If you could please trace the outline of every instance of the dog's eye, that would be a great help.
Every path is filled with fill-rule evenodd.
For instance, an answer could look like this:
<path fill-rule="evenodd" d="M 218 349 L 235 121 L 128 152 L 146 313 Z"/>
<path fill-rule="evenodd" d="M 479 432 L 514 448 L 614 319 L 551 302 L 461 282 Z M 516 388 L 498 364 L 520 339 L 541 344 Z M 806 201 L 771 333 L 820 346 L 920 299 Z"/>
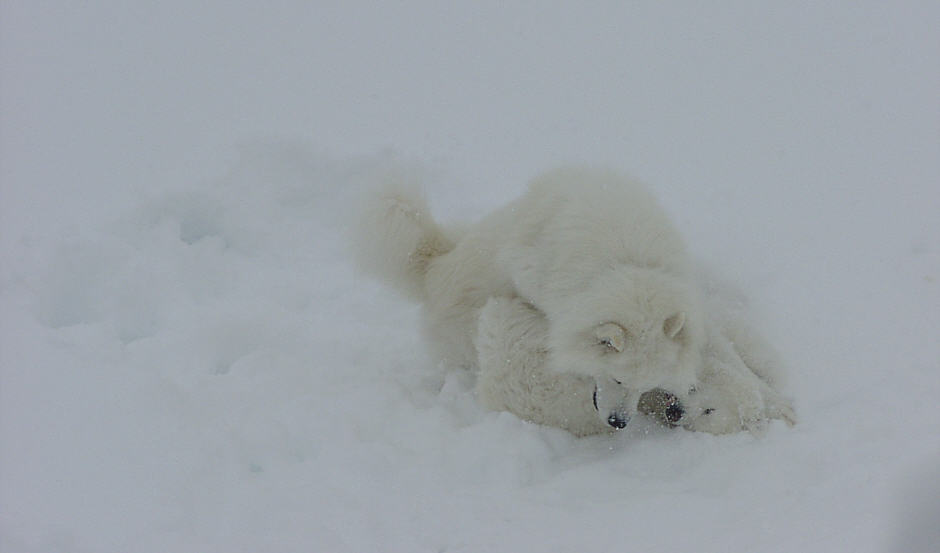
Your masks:
<path fill-rule="evenodd" d="M 697 390 L 696 386 L 693 385 L 692 387 L 691 385 L 688 391 L 688 394 L 691 395 L 695 394 L 697 391 Z"/>
<path fill-rule="evenodd" d="M 716 410 L 713 408 L 705 408 L 703 411 L 703 415 L 708 415 L 714 412 Z"/>

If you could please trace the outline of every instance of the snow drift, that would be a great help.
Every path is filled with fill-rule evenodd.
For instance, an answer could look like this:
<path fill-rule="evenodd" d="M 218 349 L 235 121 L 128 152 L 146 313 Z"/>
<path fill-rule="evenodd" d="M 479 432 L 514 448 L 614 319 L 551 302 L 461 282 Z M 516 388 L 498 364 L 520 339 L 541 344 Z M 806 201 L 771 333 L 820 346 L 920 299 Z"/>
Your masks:
<path fill-rule="evenodd" d="M 267 7 L 104 3 L 85 8 L 3 3 L 0 19 L 0 200 L 0 551 L 576 551 L 678 549 L 701 551 L 922 550 L 937 542 L 940 484 L 938 341 L 938 146 L 936 7 L 913 3 L 698 7 L 677 5 L 546 9 L 469 4 L 456 10 L 419 2 L 370 8 L 283 2 Z M 568 160 L 606 164 L 649 181 L 697 254 L 745 289 L 762 327 L 786 357 L 802 423 L 790 430 L 777 423 L 763 440 L 744 434 L 722 437 L 638 425 L 616 435 L 583 439 L 479 408 L 465 374 L 443 372 L 428 361 L 419 342 L 415 309 L 357 274 L 346 254 L 347 208 L 363 189 L 395 169 L 423 176 L 433 209 L 445 218 L 475 218 L 517 195 L 530 175 Z"/>

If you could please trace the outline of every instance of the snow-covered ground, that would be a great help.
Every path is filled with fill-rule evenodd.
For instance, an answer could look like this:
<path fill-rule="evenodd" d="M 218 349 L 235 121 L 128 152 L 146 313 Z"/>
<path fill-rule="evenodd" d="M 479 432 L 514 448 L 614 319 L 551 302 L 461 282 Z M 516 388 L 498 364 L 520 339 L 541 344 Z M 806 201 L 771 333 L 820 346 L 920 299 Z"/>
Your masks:
<path fill-rule="evenodd" d="M 658 3 L 430 2 L 132 2 L 10 2 L 0 7 L 0 552 L 102 552 L 853 551 L 929 551 L 940 543 L 940 123 L 940 9 L 936 2 L 662 2 Z M 468 374 L 446 374 L 427 359 L 418 336 L 416 308 L 354 273 L 345 250 L 347 215 L 355 198 L 390 170 L 410 172 L 425 182 L 434 208 L 445 218 L 475 218 L 519 194 L 533 174 L 564 162 L 599 163 L 627 171 L 650 183 L 700 257 L 738 283 L 751 299 L 757 320 L 787 358 L 801 422 L 791 429 L 776 423 L 765 438 L 666 431 L 640 423 L 614 436 L 582 439 L 477 407 Z"/>

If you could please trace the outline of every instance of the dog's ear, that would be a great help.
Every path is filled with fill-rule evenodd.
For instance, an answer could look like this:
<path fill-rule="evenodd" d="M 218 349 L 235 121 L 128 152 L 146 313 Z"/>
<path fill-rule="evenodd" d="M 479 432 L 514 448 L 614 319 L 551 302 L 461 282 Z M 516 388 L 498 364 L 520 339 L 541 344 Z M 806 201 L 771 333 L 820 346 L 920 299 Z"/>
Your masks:
<path fill-rule="evenodd" d="M 626 342 L 626 332 L 623 327 L 615 323 L 604 323 L 594 328 L 594 337 L 598 343 L 606 346 L 609 350 L 617 352 L 623 352 Z"/>
<path fill-rule="evenodd" d="M 683 327 L 686 321 L 686 316 L 684 312 L 679 312 L 665 319 L 663 326 L 663 331 L 668 338 L 675 339 Z"/>

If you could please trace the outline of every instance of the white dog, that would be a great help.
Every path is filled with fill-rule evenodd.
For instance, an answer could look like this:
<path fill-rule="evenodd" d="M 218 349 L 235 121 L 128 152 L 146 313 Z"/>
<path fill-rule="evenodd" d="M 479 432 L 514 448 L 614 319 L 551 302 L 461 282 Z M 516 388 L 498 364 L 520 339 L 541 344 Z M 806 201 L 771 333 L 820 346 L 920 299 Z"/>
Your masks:
<path fill-rule="evenodd" d="M 481 309 L 490 297 L 519 297 L 543 314 L 548 323 L 546 364 L 552 371 L 592 378 L 597 388 L 598 420 L 621 428 L 636 411 L 641 392 L 659 387 L 679 396 L 695 384 L 705 337 L 700 307 L 682 241 L 659 205 L 642 186 L 610 172 L 581 169 L 560 169 L 537 178 L 523 197 L 499 210 L 457 236 L 444 231 L 433 220 L 420 193 L 414 187 L 393 184 L 369 202 L 358 228 L 356 253 L 361 266 L 423 304 L 425 325 L 431 347 L 444 362 L 470 367 L 478 365 L 478 352 L 474 342 Z"/>
<path fill-rule="evenodd" d="M 528 421 L 564 429 L 581 436 L 612 431 L 612 426 L 598 419 L 594 396 L 597 387 L 593 378 L 554 371 L 547 368 L 549 341 L 548 321 L 539 311 L 520 298 L 491 298 L 481 311 L 476 343 L 479 353 L 479 372 L 476 388 L 478 398 L 488 409 L 509 411 Z M 792 425 L 796 420 L 792 405 L 772 387 L 780 380 L 774 352 L 750 331 L 742 313 L 723 302 L 708 314 L 708 338 L 703 351 L 703 362 L 696 386 L 681 398 L 662 390 L 654 390 L 641 395 L 639 410 L 668 426 L 680 425 L 690 430 L 722 434 L 746 430 L 758 435 L 763 433 L 769 420 L 781 419 Z"/>
<path fill-rule="evenodd" d="M 759 433 L 772 417 L 796 422 L 792 406 L 774 388 L 780 380 L 772 350 L 763 343 L 730 300 L 713 288 L 708 295 L 708 324 L 706 330 L 695 283 L 708 279 L 692 278 L 681 241 L 654 200 L 640 186 L 608 172 L 565 169 L 535 179 L 527 195 L 461 233 L 446 232 L 434 222 L 418 189 L 394 183 L 369 201 L 358 228 L 357 253 L 361 266 L 422 303 L 431 347 L 446 362 L 480 369 L 477 390 L 482 403 L 491 408 L 508 410 L 528 420 L 564 428 L 581 435 L 624 426 L 638 407 L 666 423 L 719 434 L 744 429 Z"/>

